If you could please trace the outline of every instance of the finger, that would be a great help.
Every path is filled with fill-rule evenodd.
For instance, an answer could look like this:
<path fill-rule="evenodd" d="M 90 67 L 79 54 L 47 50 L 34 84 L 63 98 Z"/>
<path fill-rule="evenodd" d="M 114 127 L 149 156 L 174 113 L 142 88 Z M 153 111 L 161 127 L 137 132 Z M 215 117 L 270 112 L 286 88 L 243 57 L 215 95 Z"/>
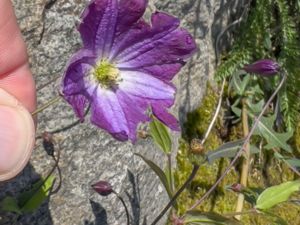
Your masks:
<path fill-rule="evenodd" d="M 14 96 L 31 112 L 35 110 L 36 104 L 35 87 L 32 75 L 29 68 L 28 63 L 28 59 L 26 51 L 26 47 L 22 38 L 13 10 L 12 4 L 10 0 L 0 0 L 0 87 L 8 92 Z"/>
<path fill-rule="evenodd" d="M 33 148 L 35 140 L 35 129 L 33 120 L 31 115 L 25 107 L 20 104 L 18 100 L 6 92 L 4 90 L 0 89 L 0 156 L 0 182 L 10 179 L 17 175 L 25 166 L 30 158 L 31 152 Z"/>
<path fill-rule="evenodd" d="M 10 0 L 0 0 L 0 181 L 7 180 L 17 175 L 24 167 L 28 161 L 32 151 L 35 139 L 35 135 L 34 124 L 30 112 L 34 111 L 36 106 L 34 82 L 28 64 L 28 59 L 25 45 L 18 27 Z"/>

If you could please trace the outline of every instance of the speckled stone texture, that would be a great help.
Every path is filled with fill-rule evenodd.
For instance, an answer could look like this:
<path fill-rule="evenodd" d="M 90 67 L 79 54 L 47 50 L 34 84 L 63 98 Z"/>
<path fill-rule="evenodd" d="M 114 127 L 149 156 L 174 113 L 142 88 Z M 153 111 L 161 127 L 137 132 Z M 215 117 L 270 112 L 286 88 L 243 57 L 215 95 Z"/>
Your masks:
<path fill-rule="evenodd" d="M 88 117 L 85 123 L 72 124 L 77 121 L 69 105 L 61 100 L 58 104 L 52 106 L 39 114 L 37 132 L 38 137 L 44 131 L 54 132 L 54 138 L 61 148 L 61 155 L 60 166 L 62 174 L 62 184 L 60 190 L 55 194 L 34 213 L 19 217 L 9 214 L 0 215 L 0 224 L 11 224 L 14 219 L 16 224 L 33 225 L 71 225 L 75 224 L 98 225 L 121 225 L 126 224 L 126 217 L 122 206 L 114 196 L 102 197 L 93 192 L 90 187 L 92 183 L 101 179 L 109 181 L 125 200 L 129 207 L 133 225 L 143 224 L 144 219 L 147 225 L 167 202 L 168 198 L 156 175 L 137 157 L 132 154 L 137 151 L 162 166 L 164 162 L 163 156 L 150 139 L 140 139 L 134 147 L 131 143 L 117 142 L 104 132 L 90 125 Z M 81 47 L 81 41 L 75 27 L 82 11 L 87 2 L 86 0 L 14 0 L 17 17 L 28 48 L 31 66 L 38 88 L 63 73 L 66 63 L 72 54 Z M 172 112 L 183 122 L 187 112 L 199 106 L 208 77 L 212 76 L 215 67 L 214 38 L 227 24 L 237 16 L 238 6 L 238 0 L 155 0 L 150 2 L 150 8 L 147 13 L 156 8 L 174 14 L 182 20 L 182 26 L 188 29 L 195 37 L 200 50 L 187 64 L 174 81 L 178 89 L 177 102 Z M 37 145 L 29 164 L 23 172 L 15 179 L 5 184 L 0 185 L 0 199 L 9 194 L 14 195 L 25 189 L 40 177 L 45 175 L 52 169 L 53 161 L 46 153 L 38 138 Z M 59 78 L 38 92 L 38 104 L 42 105 L 59 94 Z M 174 134 L 174 142 L 177 143 L 180 134 Z M 165 219 L 159 224 L 165 224 Z"/>

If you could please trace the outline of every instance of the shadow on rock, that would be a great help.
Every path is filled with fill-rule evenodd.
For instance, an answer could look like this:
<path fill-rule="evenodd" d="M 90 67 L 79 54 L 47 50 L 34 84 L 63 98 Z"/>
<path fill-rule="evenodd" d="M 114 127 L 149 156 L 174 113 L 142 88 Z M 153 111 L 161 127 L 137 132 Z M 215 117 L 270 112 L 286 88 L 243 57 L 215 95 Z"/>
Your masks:
<path fill-rule="evenodd" d="M 49 209 L 49 199 L 47 199 L 39 208 L 32 213 L 22 215 L 18 215 L 13 213 L 1 212 L 0 210 L 0 224 L 3 225 L 52 225 L 53 223 Z M 19 194 L 32 188 L 32 184 L 36 183 L 37 181 L 41 179 L 41 176 L 35 172 L 34 168 L 29 164 L 20 175 L 19 175 L 14 179 L 6 183 L 0 184 L 0 201 L 7 196 L 17 197 Z"/>
<path fill-rule="evenodd" d="M 88 221 L 84 221 L 84 225 L 108 225 L 107 220 L 107 214 L 105 210 L 100 203 L 97 203 L 91 200 L 90 201 L 90 202 L 94 216 L 95 216 L 95 221 L 93 222 Z"/>
<path fill-rule="evenodd" d="M 129 200 L 132 212 L 131 221 L 132 225 L 139 225 L 140 223 L 141 210 L 140 203 L 140 196 L 138 180 L 138 174 L 136 178 L 133 173 L 129 170 L 127 170 L 127 173 L 128 179 L 130 183 L 130 188 L 131 192 L 130 194 L 127 190 L 126 193 L 126 194 Z"/>

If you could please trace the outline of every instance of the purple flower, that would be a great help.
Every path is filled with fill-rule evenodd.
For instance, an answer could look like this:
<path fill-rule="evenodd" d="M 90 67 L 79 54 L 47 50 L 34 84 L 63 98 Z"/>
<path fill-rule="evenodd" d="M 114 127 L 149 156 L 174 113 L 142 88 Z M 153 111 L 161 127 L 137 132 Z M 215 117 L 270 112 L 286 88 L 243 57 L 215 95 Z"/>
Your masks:
<path fill-rule="evenodd" d="M 257 61 L 252 64 L 246 65 L 244 68 L 245 71 L 249 73 L 253 73 L 264 76 L 268 76 L 277 74 L 279 71 L 280 67 L 277 62 L 274 61 L 270 59 L 263 59 Z"/>
<path fill-rule="evenodd" d="M 169 114 L 167 110 L 174 104 L 175 87 L 171 84 L 171 80 L 184 64 L 187 59 L 196 51 L 196 45 L 190 34 L 185 30 L 179 27 L 180 21 L 176 18 L 165 13 L 159 12 L 152 14 L 150 26 L 142 19 L 148 0 L 92 0 L 83 13 L 82 21 L 78 28 L 83 41 L 83 47 L 70 60 L 62 81 L 62 91 L 65 99 L 70 103 L 78 117 L 83 121 L 85 109 L 89 103 L 91 107 L 91 122 L 99 127 L 104 129 L 117 139 L 123 141 L 130 139 L 133 143 L 136 139 L 136 130 L 138 123 L 149 121 L 148 108 L 161 121 L 174 130 L 178 130 L 178 123 L 175 117 Z"/>
<path fill-rule="evenodd" d="M 105 181 L 100 181 L 92 185 L 92 187 L 96 192 L 102 196 L 106 196 L 110 195 L 113 191 L 113 189 L 110 183 L 109 183 Z"/>

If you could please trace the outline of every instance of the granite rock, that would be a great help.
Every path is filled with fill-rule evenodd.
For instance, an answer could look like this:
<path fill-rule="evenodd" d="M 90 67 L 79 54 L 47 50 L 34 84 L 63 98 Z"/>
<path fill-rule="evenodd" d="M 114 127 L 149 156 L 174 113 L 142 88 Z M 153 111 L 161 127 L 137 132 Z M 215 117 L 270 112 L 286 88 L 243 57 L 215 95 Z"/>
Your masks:
<path fill-rule="evenodd" d="M 34 213 L 18 217 L 10 214 L 3 214 L 0 218 L 0 223 L 12 224 L 13 219 L 17 224 L 32 225 L 71 225 L 75 224 L 98 225 L 118 225 L 126 224 L 126 218 L 121 203 L 112 195 L 103 198 L 92 191 L 90 185 L 99 180 L 108 180 L 125 200 L 129 207 L 133 225 L 142 224 L 145 218 L 149 223 L 166 203 L 168 199 L 163 187 L 153 172 L 137 157 L 132 154 L 138 152 L 162 166 L 164 162 L 163 155 L 149 138 L 139 140 L 136 145 L 118 142 L 105 132 L 96 128 L 89 123 L 88 117 L 85 123 L 78 123 L 69 105 L 61 101 L 39 114 L 37 132 L 37 144 L 29 165 L 17 178 L 0 186 L 0 199 L 7 195 L 15 195 L 27 188 L 35 181 L 49 172 L 54 164 L 52 158 L 48 156 L 41 143 L 40 135 L 45 131 L 53 132 L 56 144 L 54 148 L 61 148 L 60 166 L 62 177 L 62 184 L 58 192 L 54 194 Z M 42 105 L 59 94 L 59 77 L 63 73 L 66 63 L 70 57 L 81 45 L 80 37 L 75 28 L 83 8 L 87 4 L 87 0 L 13 0 L 18 20 L 27 45 L 30 58 L 30 64 L 38 87 L 38 105 Z M 199 47 L 199 51 L 187 64 L 174 81 L 178 89 L 176 104 L 172 110 L 183 124 L 186 113 L 198 107 L 204 92 L 207 79 L 213 75 L 215 68 L 214 40 L 217 34 L 232 20 L 236 17 L 239 11 L 238 0 L 150 0 L 150 5 L 147 15 L 156 8 L 174 14 L 182 20 L 182 26 L 188 29 L 194 36 Z M 179 134 L 174 134 L 174 143 L 178 142 Z M 54 80 L 44 87 L 50 80 Z"/>

